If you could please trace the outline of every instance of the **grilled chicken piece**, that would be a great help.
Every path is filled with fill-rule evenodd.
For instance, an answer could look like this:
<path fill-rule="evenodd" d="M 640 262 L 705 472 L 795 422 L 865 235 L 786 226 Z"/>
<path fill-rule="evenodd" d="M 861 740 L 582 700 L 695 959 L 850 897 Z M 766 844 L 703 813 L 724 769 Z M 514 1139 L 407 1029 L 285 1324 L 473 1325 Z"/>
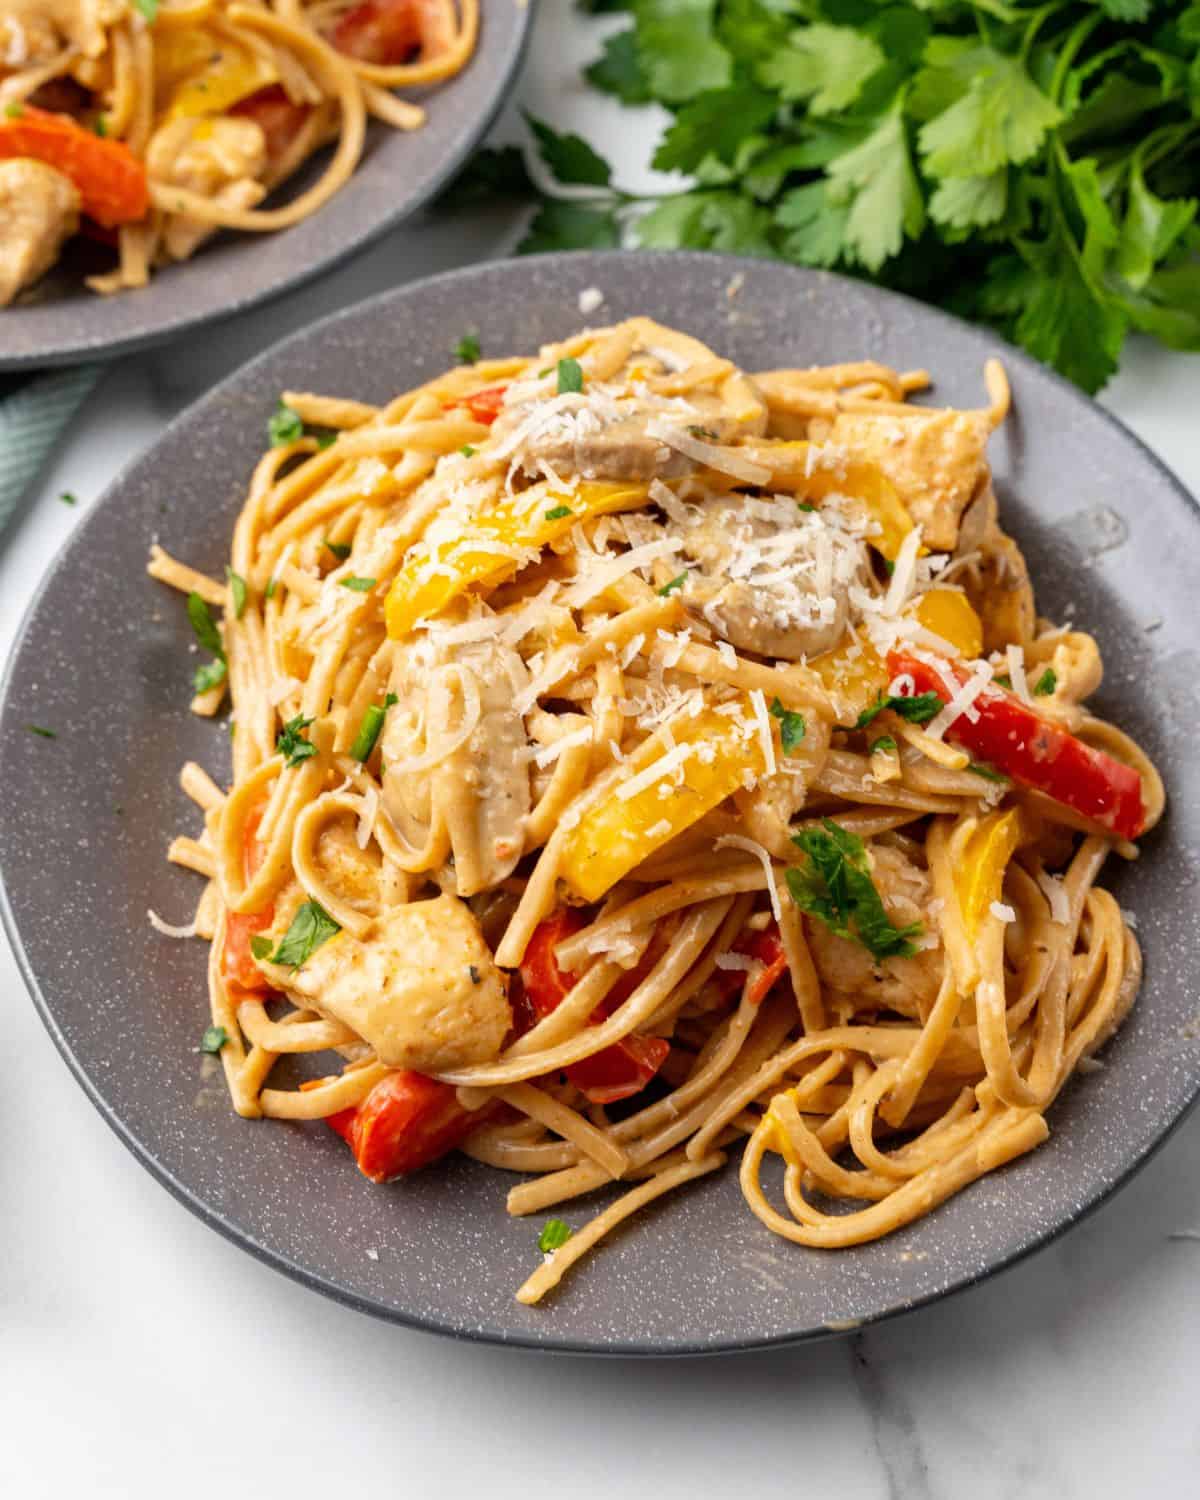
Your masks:
<path fill-rule="evenodd" d="M 511 873 L 522 853 L 531 796 L 525 725 L 511 704 L 525 677 L 517 653 L 495 640 L 454 647 L 439 646 L 434 633 L 397 653 L 390 686 L 398 701 L 388 716 L 383 743 L 385 807 L 402 836 L 415 848 L 423 848 L 433 838 L 436 863 L 452 855 L 454 888 L 463 897 L 494 887 Z M 464 719 L 477 703 L 478 711 L 471 733 L 458 743 Z M 441 746 L 455 746 L 439 755 Z"/>
<path fill-rule="evenodd" d="M 735 495 L 708 500 L 697 508 L 698 523 L 682 531 L 684 556 L 700 565 L 690 573 L 684 599 L 734 646 L 769 658 L 800 660 L 832 649 L 844 635 L 850 615 L 849 591 L 852 584 L 866 577 L 866 552 L 861 542 L 816 518 L 801 517 L 793 502 L 758 501 Z"/>
<path fill-rule="evenodd" d="M 367 938 L 360 940 L 343 931 L 321 946 L 288 980 L 288 990 L 299 1003 L 346 1024 L 372 1046 L 382 1063 L 432 1074 L 496 1058 L 512 1020 L 504 980 L 468 907 L 451 895 L 387 909 Z"/>
<path fill-rule="evenodd" d="M 993 425 L 986 411 L 940 411 L 918 416 L 910 415 L 840 413 L 832 423 L 827 440 L 847 447 L 857 457 L 873 460 L 891 482 L 915 521 L 923 527 L 923 540 L 932 550 L 949 551 L 956 545 L 960 518 L 987 475 L 985 448 Z"/>
<path fill-rule="evenodd" d="M 256 122 L 242 118 L 220 117 L 199 119 L 179 118 L 168 121 L 157 130 L 147 146 L 146 161 L 150 177 L 160 184 L 179 187 L 220 201 L 229 207 L 251 208 L 263 198 L 266 188 L 257 180 L 265 170 L 267 157 L 264 133 Z M 179 214 L 167 214 L 163 224 L 163 248 L 172 259 L 186 259 L 203 240 L 215 232 L 214 226 Z"/>
<path fill-rule="evenodd" d="M 0 307 L 8 305 L 22 288 L 34 282 L 54 264 L 65 240 L 75 233 L 79 223 L 80 193 L 67 177 L 38 161 L 21 158 L 0 161 Z"/>

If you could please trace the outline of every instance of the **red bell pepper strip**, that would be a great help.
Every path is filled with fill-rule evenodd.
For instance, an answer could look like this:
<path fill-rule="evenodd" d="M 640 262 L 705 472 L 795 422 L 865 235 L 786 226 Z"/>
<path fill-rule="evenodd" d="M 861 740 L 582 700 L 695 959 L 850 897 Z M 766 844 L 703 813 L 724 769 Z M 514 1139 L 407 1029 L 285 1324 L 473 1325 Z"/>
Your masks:
<path fill-rule="evenodd" d="M 237 102 L 227 111 L 230 115 L 250 120 L 258 125 L 263 132 L 268 161 L 275 162 L 283 156 L 308 119 L 312 106 L 294 103 L 280 85 L 271 85 L 256 91 Z"/>
<path fill-rule="evenodd" d="M 18 114 L 0 120 L 0 159 L 31 158 L 48 165 L 66 176 L 80 192 L 82 211 L 106 229 L 143 219 L 149 209 L 149 196 L 145 167 L 123 142 L 101 138 L 68 117 L 23 104 Z"/>
<path fill-rule="evenodd" d="M 610 1104 L 640 1092 L 661 1067 L 671 1049 L 667 1039 L 632 1034 L 566 1069 L 567 1078 L 593 1103 Z M 540 1020 L 553 1013 L 575 983 L 574 977 L 562 972 L 553 953 L 556 946 L 583 926 L 582 919 L 571 908 L 562 909 L 536 927 L 520 967 L 523 991 L 533 1016 Z M 639 964 L 617 982 L 604 1003 L 592 1013 L 589 1024 L 598 1025 L 634 991 L 660 957 L 656 934 Z"/>
<path fill-rule="evenodd" d="M 495 1112 L 490 1108 L 472 1112 L 460 1107 L 453 1087 L 411 1070 L 396 1070 L 382 1077 L 359 1106 L 329 1115 L 325 1122 L 350 1145 L 360 1171 L 373 1182 L 382 1183 L 425 1166 L 450 1152 Z"/>
<path fill-rule="evenodd" d="M 733 945 L 733 951 L 757 960 L 760 966 L 758 972 L 747 974 L 734 970 L 718 970 L 716 976 L 718 988 L 728 996 L 744 984 L 744 997 L 752 1005 L 759 1005 L 778 981 L 788 970 L 788 961 L 776 926 L 773 922 L 768 928 L 760 932 L 744 932 Z"/>
<path fill-rule="evenodd" d="M 415 0 L 365 0 L 342 15 L 335 27 L 331 39 L 336 50 L 355 60 L 380 65 L 394 65 L 409 62 L 420 52 L 423 39 L 421 11 Z"/>
<path fill-rule="evenodd" d="M 451 407 L 461 406 L 466 408 L 474 419 L 484 425 L 492 425 L 502 411 L 506 385 L 485 388 L 459 400 L 447 404 Z"/>
<path fill-rule="evenodd" d="M 227 913 L 225 937 L 221 960 L 221 973 L 226 986 L 259 994 L 271 992 L 272 986 L 255 962 L 250 948 L 251 938 L 270 927 L 274 919 L 274 903 L 257 913 Z M 261 805 L 247 815 L 243 836 L 243 868 L 246 881 L 252 880 L 262 860 L 263 850 L 256 834 L 266 807 Z"/>
<path fill-rule="evenodd" d="M 1132 767 L 1095 748 L 1040 715 L 1014 695 L 989 685 L 972 705 L 978 716 L 973 722 L 963 713 L 947 729 L 945 737 L 1023 786 L 1036 790 L 1122 837 L 1135 840 L 1144 829 L 1146 819 L 1140 774 Z M 932 691 L 947 702 L 947 689 L 941 672 L 962 684 L 970 675 L 965 668 L 947 661 L 940 672 L 921 659 L 895 650 L 888 655 L 888 669 L 893 679 L 904 674 L 912 679 L 914 696 Z"/>

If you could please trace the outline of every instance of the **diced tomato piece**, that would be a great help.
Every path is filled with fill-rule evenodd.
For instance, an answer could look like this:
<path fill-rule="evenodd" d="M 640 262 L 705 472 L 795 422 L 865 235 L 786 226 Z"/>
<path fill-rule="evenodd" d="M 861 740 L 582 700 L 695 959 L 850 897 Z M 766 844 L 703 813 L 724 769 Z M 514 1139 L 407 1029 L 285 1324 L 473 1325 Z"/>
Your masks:
<path fill-rule="evenodd" d="M 639 1093 L 662 1066 L 671 1048 L 665 1039 L 632 1034 L 566 1069 L 567 1078 L 593 1102 L 606 1105 Z M 519 970 L 529 1015 L 539 1020 L 553 1013 L 576 981 L 559 968 L 553 949 L 582 926 L 582 920 L 572 908 L 563 908 L 536 927 Z M 618 981 L 604 1003 L 593 1012 L 589 1024 L 598 1025 L 633 993 L 665 950 L 667 937 L 656 932 L 639 965 Z"/>
<path fill-rule="evenodd" d="M 420 52 L 423 40 L 420 7 L 412 0 L 365 0 L 341 16 L 332 34 L 332 44 L 339 52 L 358 61 L 381 65 L 394 65 L 409 62 Z"/>
<path fill-rule="evenodd" d="M 733 951 L 747 956 L 757 961 L 761 967 L 756 974 L 748 975 L 736 970 L 718 970 L 716 977 L 717 985 L 724 994 L 732 994 L 740 987 L 745 986 L 745 998 L 753 1005 L 759 1004 L 788 970 L 788 962 L 776 924 L 772 924 L 762 932 L 744 932 L 733 945 Z"/>
<path fill-rule="evenodd" d="M 65 115 L 52 113 L 25 104 L 17 115 L 0 118 L 0 159 L 31 158 L 42 162 L 67 176 L 80 192 L 83 212 L 106 229 L 143 219 L 150 205 L 145 167 L 123 142 L 101 138 Z"/>
<path fill-rule="evenodd" d="M 482 424 L 490 426 L 497 419 L 502 409 L 506 386 L 496 386 L 483 389 L 449 405 L 466 407 L 472 417 Z"/>
<path fill-rule="evenodd" d="M 259 90 L 236 103 L 228 112 L 232 115 L 248 119 L 259 125 L 263 132 L 268 160 L 275 161 L 283 156 L 307 121 L 311 107 L 293 102 L 280 85 L 272 85 Z"/>
<path fill-rule="evenodd" d="M 360 1106 L 330 1115 L 325 1122 L 350 1145 L 361 1173 L 379 1184 L 425 1166 L 450 1152 L 494 1113 L 488 1109 L 472 1112 L 460 1108 L 454 1088 L 412 1070 L 395 1070 L 377 1083 Z"/>
<path fill-rule="evenodd" d="M 946 738 L 1022 785 L 1041 792 L 1121 837 L 1135 839 L 1144 829 L 1146 819 L 1140 774 L 1132 767 L 1095 748 L 1040 715 L 1014 695 L 989 685 L 972 705 L 978 716 L 974 721 L 962 714 L 947 729 Z M 888 670 L 893 678 L 906 674 L 914 682 L 913 694 L 934 692 L 947 702 L 947 688 L 940 672 L 926 662 L 896 650 L 888 655 Z M 967 669 L 947 660 L 942 669 L 952 681 L 966 682 Z"/>

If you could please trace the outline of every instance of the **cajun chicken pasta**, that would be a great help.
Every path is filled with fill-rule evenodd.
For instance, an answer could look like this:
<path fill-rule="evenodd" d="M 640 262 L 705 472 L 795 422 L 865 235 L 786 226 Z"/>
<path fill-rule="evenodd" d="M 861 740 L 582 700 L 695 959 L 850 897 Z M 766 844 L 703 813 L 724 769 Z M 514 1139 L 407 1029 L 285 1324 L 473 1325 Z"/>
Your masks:
<path fill-rule="evenodd" d="M 404 132 L 421 129 L 426 111 L 392 91 L 437 83 L 461 71 L 474 52 L 480 26 L 477 0 L 117 0 L 0 0 L 0 308 L 54 266 L 67 242 L 80 233 L 111 252 L 112 267 L 87 278 L 89 287 L 104 294 L 145 285 L 153 269 L 186 259 L 219 228 L 256 232 L 286 229 L 318 210 L 350 179 L 362 155 L 370 116 Z M 285 203 L 266 208 L 262 202 L 325 144 L 333 148 L 320 177 Z"/>
<path fill-rule="evenodd" d="M 233 781 L 226 791 L 191 764 L 182 783 L 204 812 L 198 836 L 176 838 L 169 856 L 208 879 L 193 924 L 159 929 L 208 941 L 211 1021 L 203 1046 L 220 1056 L 234 1108 L 244 1117 L 326 1122 L 374 1182 L 399 1177 L 457 1150 L 513 1175 L 509 1212 L 551 1217 L 520 1300 L 535 1303 L 618 1222 L 738 1155 L 747 1209 L 773 1233 L 802 1245 L 837 1249 L 888 1234 L 1044 1140 L 1055 1095 L 1121 1022 L 1139 987 L 1139 944 L 1098 875 L 1111 852 L 1129 859 L 1164 807 L 1161 780 L 1134 741 L 1085 706 L 1102 677 L 1096 641 L 1039 615 L 1022 554 L 1001 526 L 985 450 L 1010 401 L 1002 368 L 987 365 L 985 404 L 967 411 L 911 403 L 929 378 L 867 362 L 749 374 L 689 336 L 640 316 L 519 358 L 474 360 L 378 408 L 349 399 L 285 392 L 236 527 L 224 579 L 212 579 L 154 548 L 150 574 L 182 590 L 207 661 L 197 673 L 196 712 L 213 716 L 230 699 Z"/>

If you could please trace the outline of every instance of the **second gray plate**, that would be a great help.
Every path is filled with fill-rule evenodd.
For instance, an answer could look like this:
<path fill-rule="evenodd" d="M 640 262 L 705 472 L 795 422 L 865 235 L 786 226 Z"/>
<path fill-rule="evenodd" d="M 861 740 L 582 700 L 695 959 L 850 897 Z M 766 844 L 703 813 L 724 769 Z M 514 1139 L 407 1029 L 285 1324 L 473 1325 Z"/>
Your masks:
<path fill-rule="evenodd" d="M 72 1069 L 109 1124 L 160 1180 L 212 1226 L 287 1274 L 360 1310 L 427 1329 L 545 1349 L 644 1354 L 709 1353 L 819 1336 L 918 1306 L 1013 1262 L 1064 1229 L 1116 1187 L 1162 1141 L 1200 1089 L 1196 856 L 1200 843 L 1200 663 L 1194 642 L 1194 559 L 1200 552 L 1200 514 L 1168 472 L 1123 428 L 1058 377 L 980 332 L 919 304 L 826 274 L 711 256 L 612 253 L 531 259 L 477 268 L 406 287 L 304 330 L 223 383 L 181 417 L 84 518 L 38 594 L 10 666 L 0 714 L 0 859 L 4 916 L 37 1007 Z M 983 359 L 1001 351 L 1013 380 L 1016 414 L 992 445 L 1002 512 L 1028 554 L 1044 613 L 1071 617 L 1098 635 L 1108 669 L 1098 707 L 1136 734 L 1164 770 L 1169 814 L 1134 865 L 1115 863 L 1108 877 L 1123 906 L 1135 912 L 1146 955 L 1145 987 L 1097 1073 L 1073 1080 L 1050 1114 L 1050 1141 L 889 1239 L 835 1254 L 795 1248 L 774 1238 L 746 1211 L 732 1167 L 637 1217 L 536 1309 L 517 1305 L 512 1292 L 536 1263 L 537 1224 L 505 1215 L 506 1176 L 459 1158 L 385 1189 L 366 1182 L 331 1131 L 236 1119 L 219 1080 L 204 1080 L 195 1048 L 206 1018 L 203 946 L 157 937 L 146 921 L 147 906 L 181 922 L 195 906 L 197 880 L 162 860 L 169 835 L 196 826 L 196 813 L 177 785 L 180 763 L 194 757 L 220 778 L 228 772 L 225 729 L 189 715 L 190 633 L 181 600 L 144 576 L 147 545 L 156 537 L 175 555 L 218 575 L 269 413 L 281 388 L 314 389 L 378 402 L 440 371 L 457 332 L 475 327 L 487 355 L 530 350 L 579 327 L 578 295 L 591 286 L 606 296 L 595 322 L 643 312 L 692 332 L 749 369 L 870 357 L 935 372 L 935 398 L 966 406 L 981 401 Z M 53 741 L 28 732 L 30 723 L 55 730 Z"/>

